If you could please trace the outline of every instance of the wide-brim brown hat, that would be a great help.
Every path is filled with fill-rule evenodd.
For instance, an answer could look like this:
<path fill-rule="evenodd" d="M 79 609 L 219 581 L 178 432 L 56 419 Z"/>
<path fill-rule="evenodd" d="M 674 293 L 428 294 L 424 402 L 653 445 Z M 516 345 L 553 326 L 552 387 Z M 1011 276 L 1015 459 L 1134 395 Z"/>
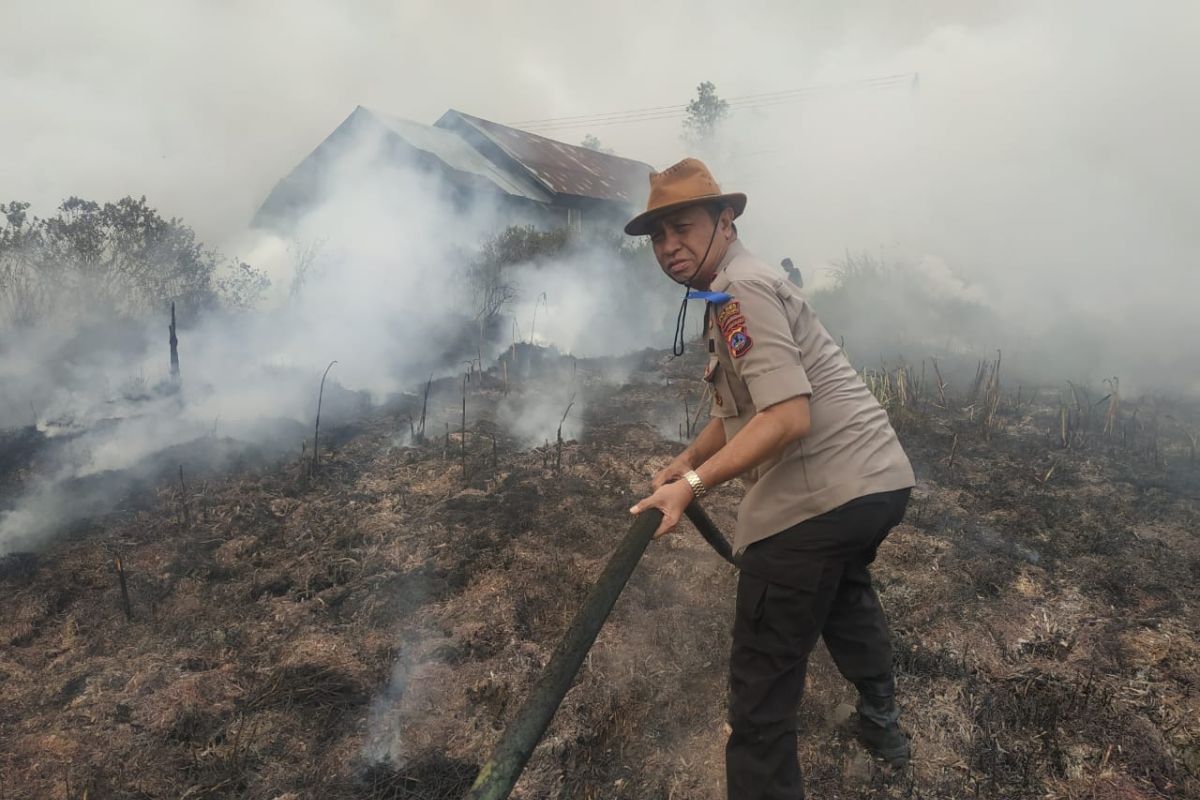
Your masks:
<path fill-rule="evenodd" d="M 735 219 L 742 214 L 748 201 L 744 193 L 722 193 L 720 187 L 704 163 L 694 158 L 687 158 L 659 172 L 652 172 L 649 177 L 650 191 L 646 210 L 629 221 L 624 228 L 625 233 L 632 236 L 647 235 L 652 232 L 653 222 L 660 216 L 691 205 L 712 203 L 727 205 L 733 209 Z"/>

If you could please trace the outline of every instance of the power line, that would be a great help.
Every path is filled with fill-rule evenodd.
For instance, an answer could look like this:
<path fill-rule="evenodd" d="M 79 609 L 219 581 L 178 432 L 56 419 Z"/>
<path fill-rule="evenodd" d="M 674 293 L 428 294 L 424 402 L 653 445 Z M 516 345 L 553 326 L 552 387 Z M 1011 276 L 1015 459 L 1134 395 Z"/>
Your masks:
<path fill-rule="evenodd" d="M 677 104 L 601 113 L 526 120 L 507 123 L 511 126 L 542 131 L 563 130 L 585 127 L 605 127 L 611 125 L 650 121 L 680 117 L 686 114 L 688 104 Z M 904 73 L 840 83 L 815 85 L 793 89 L 739 96 L 725 99 L 730 110 L 741 110 L 766 107 L 792 102 L 817 93 L 853 88 L 882 89 L 897 88 L 903 85 L 915 85 L 918 73 Z"/>
<path fill-rule="evenodd" d="M 677 109 L 686 108 L 686 105 L 668 105 L 622 111 L 561 117 L 524 120 L 504 123 L 509 126 L 532 125 L 564 121 L 583 120 L 607 116 Z"/>
<path fill-rule="evenodd" d="M 622 117 L 610 117 L 578 122 L 570 122 L 536 125 L 524 125 L 524 129 L 534 131 L 552 131 L 606 126 L 685 117 L 686 109 L 652 113 L 634 114 Z M 767 101 L 737 103 L 729 102 L 729 110 L 745 110 L 772 107 L 805 99 L 812 93 L 802 95 L 794 95 Z M 869 88 L 876 89 L 898 88 L 908 82 L 895 82 L 888 84 L 876 84 Z"/>
<path fill-rule="evenodd" d="M 725 99 L 732 105 L 761 100 L 767 100 L 784 96 L 809 93 L 817 91 L 872 84 L 908 82 L 916 78 L 916 73 L 902 73 L 847 82 L 830 84 L 820 84 L 794 89 L 739 96 Z M 506 123 L 513 126 L 524 125 L 542 125 L 563 122 L 584 122 L 614 117 L 636 116 L 647 113 L 662 112 L 681 112 L 686 110 L 688 104 L 677 104 L 602 113 L 524 120 Z"/>
<path fill-rule="evenodd" d="M 687 115 L 685 110 L 617 117 L 581 122 L 551 124 L 536 126 L 525 126 L 525 129 L 535 132 L 550 132 L 574 129 L 595 128 L 667 119 L 678 119 Z M 797 95 L 764 102 L 731 104 L 727 107 L 732 111 L 768 108 L 805 99 L 809 95 Z M 900 82 L 890 84 L 879 84 L 870 88 L 884 89 L 900 87 Z"/>

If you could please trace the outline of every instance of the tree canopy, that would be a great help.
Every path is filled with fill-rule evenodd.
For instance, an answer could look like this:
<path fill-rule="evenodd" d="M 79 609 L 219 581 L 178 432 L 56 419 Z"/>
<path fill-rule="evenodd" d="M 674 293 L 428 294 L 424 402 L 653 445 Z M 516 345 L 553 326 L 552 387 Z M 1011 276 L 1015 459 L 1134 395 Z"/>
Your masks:
<path fill-rule="evenodd" d="M 173 301 L 193 317 L 219 307 L 245 309 L 255 304 L 269 283 L 264 274 L 247 264 L 225 258 L 199 241 L 194 231 L 177 218 L 165 219 L 142 198 L 129 197 L 103 204 L 71 196 L 58 207 L 54 215 L 43 219 L 30 214 L 28 202 L 0 203 L 0 327 L 29 325 L 61 313 L 94 310 L 131 318 L 163 310 Z"/>
<path fill-rule="evenodd" d="M 715 86 L 712 82 L 706 81 L 698 84 L 696 97 L 689 102 L 686 108 L 686 115 L 683 121 L 683 139 L 693 145 L 706 145 L 711 143 L 718 134 L 721 123 L 725 120 L 729 113 L 728 103 L 717 95 Z"/>

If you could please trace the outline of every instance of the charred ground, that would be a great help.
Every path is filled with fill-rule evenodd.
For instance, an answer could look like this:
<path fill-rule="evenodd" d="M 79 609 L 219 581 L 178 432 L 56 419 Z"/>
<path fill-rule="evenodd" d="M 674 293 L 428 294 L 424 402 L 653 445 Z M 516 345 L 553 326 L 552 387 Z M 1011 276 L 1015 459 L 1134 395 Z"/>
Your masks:
<path fill-rule="evenodd" d="M 0 559 L 0 769 L 5 796 L 48 798 L 459 798 L 530 687 L 605 558 L 628 525 L 626 508 L 680 444 L 667 437 L 700 402 L 696 365 L 650 352 L 623 362 L 578 361 L 525 352 L 529 374 L 476 373 L 467 390 L 466 442 L 461 441 L 459 381 L 434 383 L 425 441 L 411 440 L 422 397 L 408 397 L 330 432 L 321 470 L 312 475 L 308 458 L 247 460 L 179 486 L 165 468 L 153 490 L 133 493 L 116 510 L 92 517 L 39 552 Z M 1184 798 L 1200 794 L 1200 694 L 1197 690 L 1200 474 L 1189 435 L 1200 420 L 1196 409 L 1158 399 L 1123 405 L 1056 390 L 1022 398 L 989 376 L 990 367 L 955 390 L 905 367 L 869 374 L 917 468 L 919 482 L 907 518 L 883 547 L 875 571 L 896 635 L 900 692 L 917 757 L 908 771 L 891 775 L 867 759 L 839 725 L 854 695 L 819 648 L 802 710 L 802 753 L 812 796 L 826 798 Z M 736 575 L 686 526 L 650 547 L 513 796 L 526 798 L 723 798 L 725 667 Z M 559 444 L 553 434 L 564 407 L 549 415 L 540 447 L 513 437 L 501 423 L 503 405 L 562 396 L 574 386 L 583 433 Z M 40 447 L 29 432 L 13 436 L 5 461 L 3 491 L 16 492 L 35 477 L 22 468 Z M 706 505 L 719 525 L 730 531 L 739 490 L 716 491 Z M 132 614 L 127 621 L 115 562 L 124 570 Z M 171 459 L 205 461 L 184 446 Z"/>

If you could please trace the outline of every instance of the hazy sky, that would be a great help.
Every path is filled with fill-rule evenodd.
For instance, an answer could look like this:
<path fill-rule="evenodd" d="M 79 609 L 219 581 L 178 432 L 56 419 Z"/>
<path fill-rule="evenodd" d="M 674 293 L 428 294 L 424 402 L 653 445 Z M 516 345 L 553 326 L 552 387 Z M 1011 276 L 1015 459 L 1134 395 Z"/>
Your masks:
<path fill-rule="evenodd" d="M 502 122 L 685 103 L 700 80 L 711 80 L 729 97 L 920 70 L 923 92 L 952 92 L 969 134 L 1013 118 L 1040 117 L 1038 128 L 1018 131 L 1009 144 L 1069 152 L 1090 143 L 1062 138 L 1064 115 L 1086 114 L 1086 124 L 1130 130 L 1134 117 L 1145 120 L 1145 141 L 1183 144 L 1198 132 L 1194 100 L 1200 11 L 1196 3 L 1048 2 L 755 2 L 736 7 L 726 2 L 487 3 L 437 2 L 51 2 L 5 4 L 0 23 L 1 186 L 5 196 L 30 199 L 42 207 L 75 192 L 100 199 L 143 192 L 166 211 L 183 215 L 211 237 L 241 225 L 273 184 L 360 103 L 430 123 L 449 106 Z M 597 127 L 593 132 L 623 153 L 662 165 L 684 154 L 676 119 L 663 122 Z M 1106 158 L 1127 157 L 1120 145 L 1097 132 Z M 1150 129 L 1156 123 L 1184 124 L 1174 134 Z M 1180 103 L 1176 110 L 1147 108 L 1157 99 Z M 770 142 L 786 148 L 789 131 L 780 128 Z M 588 129 L 562 131 L 563 139 L 577 142 Z M 1162 155 L 1147 147 L 1147 169 Z M 901 123 L 877 116 L 876 123 L 887 129 Z M 865 115 L 877 98 L 860 98 Z"/>
<path fill-rule="evenodd" d="M 236 251 L 243 226 L 274 184 L 360 103 L 428 123 L 450 107 L 502 122 L 683 104 L 703 79 L 729 98 L 902 73 L 920 73 L 919 84 L 830 92 L 774 107 L 737 110 L 713 164 L 726 187 L 751 194 L 742 234 L 772 260 L 789 254 L 811 274 L 850 248 L 939 261 L 1023 325 L 1072 311 L 1161 343 L 1189 341 L 1197 329 L 1190 310 L 1200 292 L 1197 159 L 1200 154 L 1200 4 L 1193 2 L 803 2 L 409 3 L 209 2 L 6 3 L 0 17 L 0 198 L 30 200 L 43 213 L 70 193 L 102 200 L 143 193 L 164 213 L 187 219 L 208 241 Z M 663 166 L 686 154 L 677 119 L 560 130 L 561 139 L 576 143 L 589 131 L 622 154 Z"/>

